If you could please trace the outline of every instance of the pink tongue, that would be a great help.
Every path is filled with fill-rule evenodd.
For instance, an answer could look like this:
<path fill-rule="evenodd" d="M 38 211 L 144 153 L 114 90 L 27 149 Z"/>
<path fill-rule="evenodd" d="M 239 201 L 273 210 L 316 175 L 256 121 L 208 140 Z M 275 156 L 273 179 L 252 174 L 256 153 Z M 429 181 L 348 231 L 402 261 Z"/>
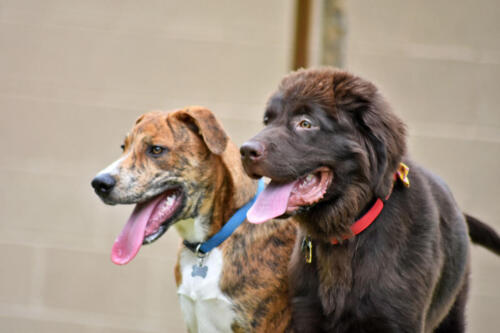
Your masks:
<path fill-rule="evenodd" d="M 293 187 L 297 181 L 286 184 L 276 184 L 272 181 L 258 197 L 253 205 L 249 210 L 247 214 L 247 218 L 249 222 L 257 224 L 261 223 L 284 214 L 286 212 L 290 195 Z"/>
<path fill-rule="evenodd" d="M 124 265 L 131 261 L 137 254 L 143 242 L 146 226 L 150 217 L 158 203 L 163 197 L 161 196 L 145 204 L 137 204 L 134 210 L 122 231 L 115 241 L 112 249 L 111 258 L 112 262 L 118 265 Z"/>

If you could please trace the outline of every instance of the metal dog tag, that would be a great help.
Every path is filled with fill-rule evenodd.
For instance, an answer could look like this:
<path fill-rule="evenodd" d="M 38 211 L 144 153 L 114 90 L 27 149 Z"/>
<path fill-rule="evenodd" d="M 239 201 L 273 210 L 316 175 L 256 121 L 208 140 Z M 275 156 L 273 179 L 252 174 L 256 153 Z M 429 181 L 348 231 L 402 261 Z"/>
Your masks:
<path fill-rule="evenodd" d="M 312 262 L 312 246 L 313 248 L 312 242 L 309 236 L 305 236 L 302 242 L 301 249 L 304 254 L 306 263 L 309 264 Z"/>
<path fill-rule="evenodd" d="M 208 254 L 209 253 L 204 253 L 200 251 L 200 250 L 202 243 L 200 243 L 196 246 L 195 253 L 198 258 L 198 264 L 193 265 L 192 268 L 191 276 L 194 277 L 199 276 L 204 279 L 207 275 L 208 267 L 209 266 L 203 265 L 205 258 Z"/>
<path fill-rule="evenodd" d="M 208 268 L 207 266 L 192 265 L 192 271 L 191 273 L 192 277 L 200 276 L 201 278 L 205 278 L 207 274 Z"/>
<path fill-rule="evenodd" d="M 199 277 L 204 278 L 207 276 L 208 266 L 204 265 L 203 266 L 204 258 L 200 256 L 198 264 L 192 265 L 192 270 L 191 275 L 192 277 L 201 276 Z"/>

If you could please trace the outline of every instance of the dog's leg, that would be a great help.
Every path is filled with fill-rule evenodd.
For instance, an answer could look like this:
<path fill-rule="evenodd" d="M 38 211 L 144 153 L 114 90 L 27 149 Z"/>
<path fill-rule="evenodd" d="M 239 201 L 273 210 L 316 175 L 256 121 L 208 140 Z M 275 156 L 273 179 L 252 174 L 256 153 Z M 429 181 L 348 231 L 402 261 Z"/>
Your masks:
<path fill-rule="evenodd" d="M 437 328 L 434 332 L 437 333 L 446 333 L 448 332 L 461 333 L 465 332 L 466 325 L 465 320 L 465 308 L 467 299 L 468 291 L 468 279 L 467 277 L 461 290 L 456 298 L 454 303 L 450 311 Z"/>

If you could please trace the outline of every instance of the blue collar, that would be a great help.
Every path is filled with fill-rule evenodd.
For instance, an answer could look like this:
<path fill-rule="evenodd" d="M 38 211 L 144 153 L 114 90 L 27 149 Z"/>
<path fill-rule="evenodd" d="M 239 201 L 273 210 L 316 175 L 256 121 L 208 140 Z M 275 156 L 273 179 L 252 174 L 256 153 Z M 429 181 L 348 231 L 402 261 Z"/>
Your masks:
<path fill-rule="evenodd" d="M 199 243 L 191 243 L 184 240 L 184 245 L 192 251 L 198 255 L 202 255 L 208 253 L 214 248 L 218 246 L 228 238 L 234 231 L 237 228 L 245 221 L 247 212 L 251 207 L 254 203 L 259 194 L 263 191 L 265 185 L 262 179 L 259 181 L 257 191 L 254 197 L 236 212 L 218 232 L 205 242 Z"/>

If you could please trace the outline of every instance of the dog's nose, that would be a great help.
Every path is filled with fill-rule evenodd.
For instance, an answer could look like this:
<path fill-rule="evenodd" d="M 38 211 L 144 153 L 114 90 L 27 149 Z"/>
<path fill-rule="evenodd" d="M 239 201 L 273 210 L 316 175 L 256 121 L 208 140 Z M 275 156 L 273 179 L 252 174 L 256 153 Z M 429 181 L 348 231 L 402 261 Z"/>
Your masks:
<path fill-rule="evenodd" d="M 241 146 L 240 150 L 241 158 L 247 161 L 257 161 L 261 159 L 264 155 L 265 149 L 263 144 L 257 141 L 247 141 Z"/>
<path fill-rule="evenodd" d="M 95 177 L 92 181 L 91 184 L 92 186 L 95 190 L 97 194 L 102 195 L 107 195 L 112 190 L 116 183 L 115 179 L 109 174 L 107 173 L 103 173 L 105 174 L 100 174 Z"/>

